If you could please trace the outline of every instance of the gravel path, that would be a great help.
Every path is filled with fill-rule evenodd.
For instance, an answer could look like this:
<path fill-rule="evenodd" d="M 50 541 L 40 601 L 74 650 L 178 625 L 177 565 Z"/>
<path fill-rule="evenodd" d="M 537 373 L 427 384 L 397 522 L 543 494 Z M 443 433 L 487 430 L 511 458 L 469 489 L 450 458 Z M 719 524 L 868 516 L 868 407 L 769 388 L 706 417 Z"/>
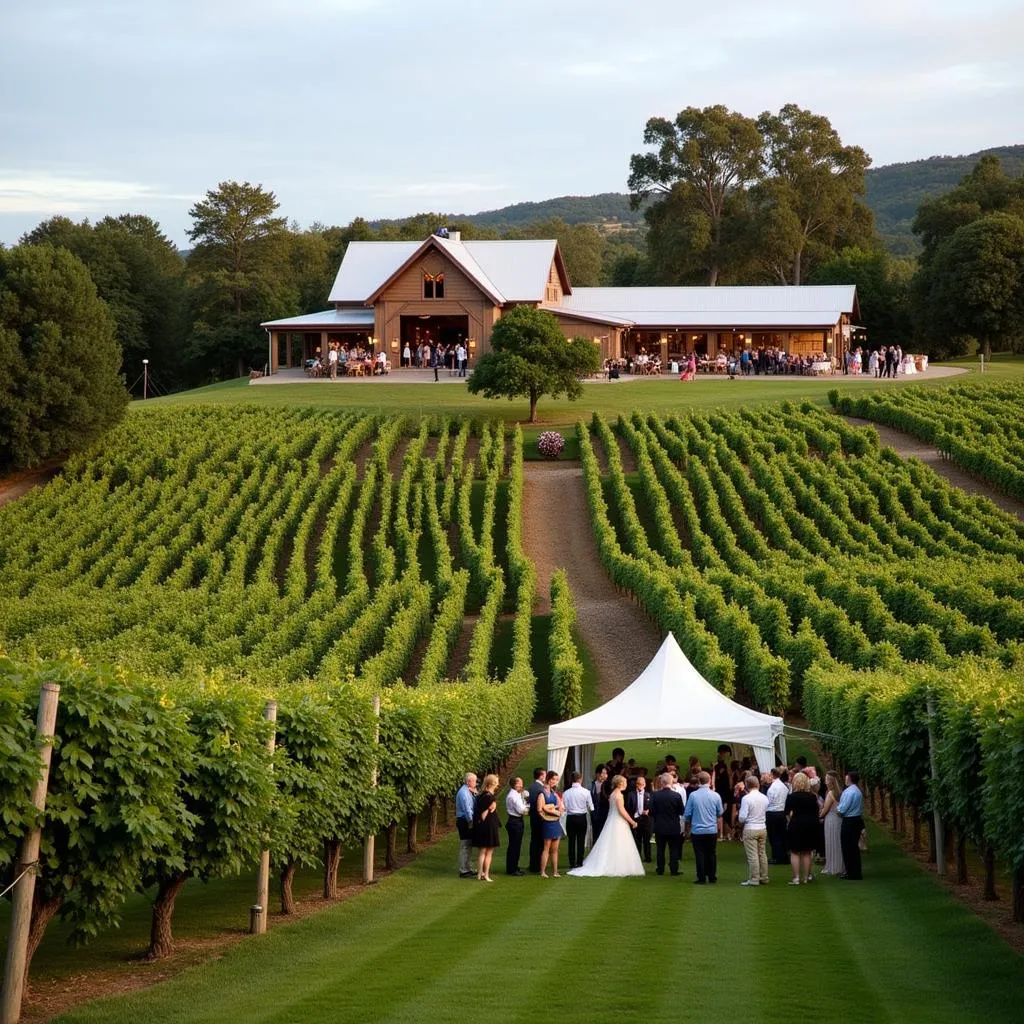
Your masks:
<path fill-rule="evenodd" d="M 579 632 L 594 661 L 598 672 L 598 695 L 603 702 L 626 688 L 645 667 L 661 645 L 659 630 L 633 602 L 618 593 L 603 569 L 591 530 L 581 467 L 566 463 L 527 462 L 524 474 L 524 541 L 526 552 L 537 568 L 538 614 L 550 612 L 550 579 L 555 568 L 565 568 L 576 604 Z"/>
<path fill-rule="evenodd" d="M 884 425 L 860 418 L 847 416 L 845 420 L 856 426 L 872 426 L 878 433 L 882 444 L 892 448 L 903 458 L 913 457 L 928 465 L 931 469 L 955 486 L 969 493 L 986 497 L 1003 510 L 1024 519 L 1024 502 L 1000 492 L 988 483 L 969 474 L 952 462 L 943 458 L 937 450 L 913 436 Z"/>

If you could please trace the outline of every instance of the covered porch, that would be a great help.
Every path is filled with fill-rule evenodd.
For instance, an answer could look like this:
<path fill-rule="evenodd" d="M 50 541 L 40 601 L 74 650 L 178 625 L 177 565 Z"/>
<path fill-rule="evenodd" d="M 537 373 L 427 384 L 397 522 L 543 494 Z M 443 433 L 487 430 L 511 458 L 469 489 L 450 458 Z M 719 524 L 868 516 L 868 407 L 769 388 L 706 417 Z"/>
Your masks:
<path fill-rule="evenodd" d="M 261 323 L 268 336 L 268 362 L 270 374 L 277 374 L 281 369 L 302 368 L 318 357 L 324 359 L 332 344 L 347 349 L 358 347 L 372 354 L 377 343 L 373 335 L 374 313 L 373 308 L 359 307 L 341 308 Z"/>

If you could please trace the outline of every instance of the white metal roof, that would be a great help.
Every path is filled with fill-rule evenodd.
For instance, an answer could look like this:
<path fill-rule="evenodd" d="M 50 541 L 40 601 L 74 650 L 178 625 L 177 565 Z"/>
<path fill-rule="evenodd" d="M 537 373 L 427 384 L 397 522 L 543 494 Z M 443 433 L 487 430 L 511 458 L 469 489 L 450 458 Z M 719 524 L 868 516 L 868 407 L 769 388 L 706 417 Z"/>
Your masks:
<path fill-rule="evenodd" d="M 490 293 L 501 302 L 530 301 L 539 302 L 543 300 L 556 245 L 554 240 L 461 241 L 434 236 L 431 240 L 459 266 L 486 292 Z M 348 246 L 329 296 L 329 302 L 364 302 L 423 246 L 424 242 L 352 242 Z"/>
<path fill-rule="evenodd" d="M 334 309 L 261 323 L 263 328 L 301 331 L 318 329 L 327 330 L 334 328 L 372 327 L 374 323 L 374 309 L 367 307 L 350 308 Z"/>

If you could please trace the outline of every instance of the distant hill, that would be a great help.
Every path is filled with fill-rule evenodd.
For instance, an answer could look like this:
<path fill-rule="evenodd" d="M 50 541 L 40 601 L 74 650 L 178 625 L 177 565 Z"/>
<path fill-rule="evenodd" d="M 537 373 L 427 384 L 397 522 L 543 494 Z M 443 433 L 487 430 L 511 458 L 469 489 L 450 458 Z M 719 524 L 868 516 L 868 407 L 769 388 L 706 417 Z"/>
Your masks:
<path fill-rule="evenodd" d="M 994 154 L 999 157 L 1006 172 L 1014 177 L 1024 173 L 1024 144 L 990 148 L 973 154 L 957 156 L 935 156 L 920 160 L 877 167 L 869 170 L 866 176 L 866 203 L 874 210 L 877 230 L 890 251 L 897 255 L 914 255 L 920 249 L 911 227 L 918 206 L 924 197 L 939 195 L 951 189 L 967 174 L 982 155 Z M 609 192 L 590 196 L 564 196 L 536 202 L 526 202 L 472 214 L 452 215 L 453 221 L 467 221 L 480 227 L 499 229 L 520 226 L 536 220 L 557 216 L 570 224 L 593 223 L 609 234 L 641 227 L 643 223 L 642 211 L 630 209 L 628 193 Z M 393 222 L 379 221 L 375 225 Z"/>
<path fill-rule="evenodd" d="M 957 156 L 937 156 L 910 162 L 887 165 L 869 170 L 866 176 L 866 202 L 875 212 L 876 228 L 889 250 L 897 255 L 915 254 L 921 248 L 912 232 L 912 223 L 918 207 L 925 197 L 939 195 L 952 189 L 973 167 L 982 155 L 991 154 L 998 156 L 1006 173 L 1012 177 L 1024 174 L 1024 144 L 987 149 L 973 154 Z"/>

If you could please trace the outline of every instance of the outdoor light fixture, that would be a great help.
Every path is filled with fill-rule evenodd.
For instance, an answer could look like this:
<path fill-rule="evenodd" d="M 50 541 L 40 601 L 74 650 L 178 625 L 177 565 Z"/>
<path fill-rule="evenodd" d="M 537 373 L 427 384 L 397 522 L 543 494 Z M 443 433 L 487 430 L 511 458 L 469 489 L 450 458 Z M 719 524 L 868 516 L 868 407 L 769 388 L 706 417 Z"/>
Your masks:
<path fill-rule="evenodd" d="M 392 339 L 390 344 L 392 350 L 397 350 L 399 347 L 399 343 L 397 339 Z"/>

